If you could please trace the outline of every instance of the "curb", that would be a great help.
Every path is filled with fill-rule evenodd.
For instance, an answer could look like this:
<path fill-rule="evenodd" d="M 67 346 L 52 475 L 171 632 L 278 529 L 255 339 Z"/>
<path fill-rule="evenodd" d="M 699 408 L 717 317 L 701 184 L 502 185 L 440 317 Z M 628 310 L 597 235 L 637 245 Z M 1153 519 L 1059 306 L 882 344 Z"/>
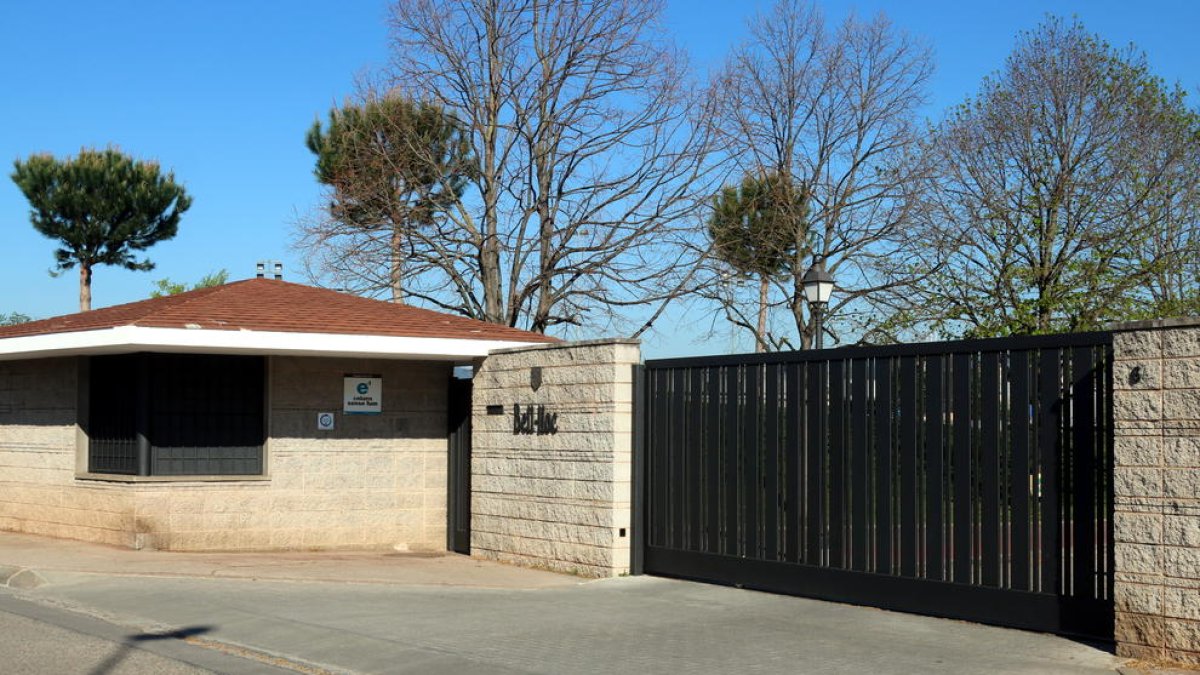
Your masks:
<path fill-rule="evenodd" d="M 1195 668 L 1160 666 L 1153 666 L 1149 667 L 1128 665 L 1117 668 L 1118 675 L 1194 675 L 1198 672 Z"/>
<path fill-rule="evenodd" d="M 0 587 L 4 587 L 21 590 L 30 590 L 46 584 L 46 581 L 32 569 L 6 565 L 0 565 Z"/>

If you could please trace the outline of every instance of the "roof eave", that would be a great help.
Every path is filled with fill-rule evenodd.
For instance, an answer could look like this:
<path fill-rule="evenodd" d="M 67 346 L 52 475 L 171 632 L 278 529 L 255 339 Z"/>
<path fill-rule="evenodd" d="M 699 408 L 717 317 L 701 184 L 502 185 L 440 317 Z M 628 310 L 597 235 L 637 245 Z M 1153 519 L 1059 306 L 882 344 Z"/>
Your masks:
<path fill-rule="evenodd" d="M 185 353 L 280 355 L 326 357 L 367 357 L 412 360 L 458 361 L 486 357 L 491 350 L 541 343 L 501 340 L 263 331 L 163 328 L 135 326 L 121 326 L 116 328 L 25 336 L 0 339 L 0 361 L 80 355 L 98 355 L 147 351 Z"/>

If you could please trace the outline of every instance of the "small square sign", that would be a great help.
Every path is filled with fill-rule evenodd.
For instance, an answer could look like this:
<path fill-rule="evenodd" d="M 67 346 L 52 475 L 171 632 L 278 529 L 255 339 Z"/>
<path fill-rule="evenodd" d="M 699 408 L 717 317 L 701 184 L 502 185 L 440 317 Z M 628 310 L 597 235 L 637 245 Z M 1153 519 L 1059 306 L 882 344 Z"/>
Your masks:
<path fill-rule="evenodd" d="M 344 397 L 343 414 L 380 414 L 382 410 L 382 377 L 377 375 L 345 375 L 344 380 Z"/>
<path fill-rule="evenodd" d="M 317 414 L 317 429 L 323 431 L 335 430 L 335 415 L 331 412 L 322 412 Z"/>

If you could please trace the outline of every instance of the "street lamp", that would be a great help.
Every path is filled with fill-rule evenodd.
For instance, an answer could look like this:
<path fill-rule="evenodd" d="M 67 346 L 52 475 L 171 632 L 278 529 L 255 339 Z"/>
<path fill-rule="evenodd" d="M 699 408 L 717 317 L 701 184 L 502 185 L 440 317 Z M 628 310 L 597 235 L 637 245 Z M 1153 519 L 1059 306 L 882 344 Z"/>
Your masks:
<path fill-rule="evenodd" d="M 815 348 L 819 349 L 823 348 L 823 313 L 835 286 L 833 277 L 826 270 L 822 262 L 818 261 L 813 264 L 805 273 L 800 281 L 807 301 L 813 313 L 815 334 Z"/>

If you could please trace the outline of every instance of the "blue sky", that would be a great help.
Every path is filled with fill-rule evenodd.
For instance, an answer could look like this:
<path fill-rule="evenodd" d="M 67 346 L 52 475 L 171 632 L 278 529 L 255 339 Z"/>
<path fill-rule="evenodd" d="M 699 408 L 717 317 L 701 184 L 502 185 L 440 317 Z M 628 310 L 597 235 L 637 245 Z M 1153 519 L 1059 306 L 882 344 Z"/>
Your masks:
<path fill-rule="evenodd" d="M 292 221 L 315 204 L 319 193 L 303 138 L 311 122 L 352 91 L 355 75 L 383 63 L 387 56 L 386 1 L 348 0 L 336 3 L 303 0 L 46 2 L 0 1 L 0 159 L 4 175 L 0 182 L 0 313 L 16 311 L 40 318 L 77 310 L 77 275 L 50 278 L 53 244 L 29 226 L 27 202 L 8 178 L 13 160 L 37 152 L 71 155 L 84 146 L 114 145 L 138 157 L 156 159 L 174 171 L 195 199 L 175 238 L 149 250 L 159 268 L 145 274 L 104 267 L 94 271 L 94 307 L 145 298 L 159 277 L 190 282 L 223 267 L 236 279 L 251 276 L 257 259 L 280 259 L 298 280 L 299 260 L 288 244 Z M 1034 27 L 1047 13 L 1075 16 L 1115 45 L 1133 42 L 1146 52 L 1155 72 L 1195 93 L 1200 87 L 1200 53 L 1194 46 L 1194 27 L 1200 24 L 1200 3 L 1189 0 L 993 1 L 910 0 L 838 1 L 820 3 L 828 17 L 885 12 L 899 27 L 926 40 L 935 51 L 937 67 L 928 114 L 932 119 L 976 90 L 981 77 L 1001 67 L 1018 31 Z M 702 69 L 718 65 L 730 46 L 744 37 L 746 16 L 770 3 L 759 1 L 671 0 L 666 23 Z M 699 318 L 675 314 L 646 340 L 647 357 L 728 351 L 749 346 L 731 337 L 699 342 L 693 336 L 708 326 Z"/>

